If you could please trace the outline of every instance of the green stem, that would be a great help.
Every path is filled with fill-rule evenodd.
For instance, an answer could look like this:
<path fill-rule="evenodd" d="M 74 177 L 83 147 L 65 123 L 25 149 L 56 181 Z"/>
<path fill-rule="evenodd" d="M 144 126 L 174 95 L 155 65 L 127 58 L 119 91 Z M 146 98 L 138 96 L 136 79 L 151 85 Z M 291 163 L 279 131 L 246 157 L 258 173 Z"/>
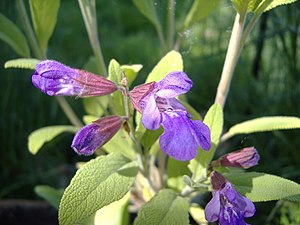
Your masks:
<path fill-rule="evenodd" d="M 97 62 L 97 66 L 100 74 L 106 76 L 106 78 L 108 74 L 107 71 L 106 66 L 102 52 L 99 39 L 98 36 L 97 21 L 96 12 L 96 5 L 95 0 L 78 0 L 81 11 L 87 31 L 90 42 Z"/>
<path fill-rule="evenodd" d="M 17 8 L 19 12 L 19 14 L 23 23 L 24 28 L 32 50 L 35 56 L 36 57 L 40 59 L 45 59 L 46 57 L 40 49 L 36 38 L 29 20 L 23 0 L 17 0 Z"/>
<path fill-rule="evenodd" d="M 175 12 L 175 0 L 169 0 L 168 15 L 168 34 L 167 38 L 168 42 L 168 48 L 169 50 L 173 49 L 174 41 L 174 28 Z"/>
<path fill-rule="evenodd" d="M 159 173 L 160 183 L 162 188 L 166 187 L 165 186 L 165 175 L 166 159 L 167 161 L 166 154 L 162 151 L 160 151 L 160 155 L 158 165 Z"/>
<path fill-rule="evenodd" d="M 241 14 L 237 13 L 234 24 L 229 44 L 225 60 L 221 77 L 217 90 L 216 98 L 215 99 L 215 103 L 219 103 L 223 108 L 225 104 L 229 90 L 233 74 L 235 68 L 240 54 L 240 50 L 239 48 L 241 43 L 244 25 L 247 13 L 247 9 L 248 1 L 245 1 L 243 9 Z"/>
<path fill-rule="evenodd" d="M 58 102 L 65 114 L 73 125 L 78 127 L 82 127 L 83 125 L 74 112 L 64 97 L 60 96 L 56 96 L 56 98 Z"/>

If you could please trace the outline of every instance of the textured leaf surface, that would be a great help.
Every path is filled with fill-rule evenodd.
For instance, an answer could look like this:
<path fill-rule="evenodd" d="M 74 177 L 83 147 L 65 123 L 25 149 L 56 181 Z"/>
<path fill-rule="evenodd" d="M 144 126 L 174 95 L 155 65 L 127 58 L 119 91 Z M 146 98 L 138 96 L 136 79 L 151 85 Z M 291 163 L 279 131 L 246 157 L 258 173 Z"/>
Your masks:
<path fill-rule="evenodd" d="M 60 6 L 60 0 L 53 0 L 49 1 L 41 0 L 30 0 L 30 7 L 34 28 L 35 32 L 42 52 L 46 53 L 48 42 L 52 34 L 56 24 L 58 11 Z"/>
<path fill-rule="evenodd" d="M 194 24 L 195 23 L 199 22 L 204 19 L 207 18 L 218 5 L 220 1 L 221 0 L 209 0 L 211 1 L 203 0 L 195 0 L 190 11 L 189 12 L 186 18 L 184 23 L 184 27 L 187 28 Z"/>
<path fill-rule="evenodd" d="M 210 128 L 212 145 L 211 149 L 207 152 L 200 149 L 196 158 L 190 161 L 189 168 L 190 170 L 193 174 L 193 178 L 198 178 L 202 172 L 201 169 L 206 168 L 207 164 L 211 161 L 214 155 L 217 146 L 219 142 L 223 127 L 223 113 L 222 108 L 219 104 L 215 103 L 217 104 L 212 105 L 206 115 L 203 122 Z"/>
<path fill-rule="evenodd" d="M 45 185 L 39 185 L 34 188 L 34 190 L 39 196 L 43 198 L 50 204 L 57 209 L 59 208 L 59 204 L 61 199 L 63 195 L 64 189 L 56 189 L 52 187 Z"/>
<path fill-rule="evenodd" d="M 25 37 L 18 27 L 10 20 L 2 14 L 0 12 L 0 39 L 5 42 L 12 47 L 14 51 L 22 57 L 29 57 L 30 53 L 27 41 Z"/>
<path fill-rule="evenodd" d="M 246 121 L 235 125 L 229 129 L 229 131 L 223 135 L 222 139 L 227 139 L 235 135 L 240 134 L 245 134 L 259 132 L 273 131 L 277 130 L 294 129 L 299 129 L 300 127 L 300 118 L 294 117 L 278 116 L 274 116 L 276 117 L 263 117 Z"/>
<path fill-rule="evenodd" d="M 183 69 L 183 64 L 182 57 L 179 52 L 173 51 L 171 51 L 165 55 L 158 63 L 151 72 L 147 78 L 146 83 L 148 83 L 154 81 L 156 82 L 161 80 L 162 79 L 169 73 L 173 71 L 182 71 Z"/>
<path fill-rule="evenodd" d="M 34 70 L 36 66 L 40 61 L 40 60 L 32 58 L 20 58 L 18 59 L 10 60 L 5 63 L 5 66 L 4 64 L 5 69 L 10 68 L 15 68 L 30 69 Z"/>
<path fill-rule="evenodd" d="M 272 9 L 278 6 L 283 5 L 290 4 L 295 2 L 298 0 L 274 0 L 270 3 L 272 4 L 269 4 L 265 11 L 271 10 Z"/>
<path fill-rule="evenodd" d="M 181 197 L 171 190 L 166 189 L 162 190 L 148 202 L 144 204 L 141 208 L 135 221 L 134 225 L 178 225 L 176 224 L 184 225 L 189 225 L 188 210 L 188 201 Z"/>
<path fill-rule="evenodd" d="M 75 133 L 79 129 L 73 126 L 67 126 L 59 125 L 57 126 L 50 126 L 41 128 L 34 131 L 29 135 L 28 140 L 28 146 L 29 150 L 32 154 L 36 154 L 45 143 L 50 141 L 60 134 L 64 132 L 68 132 Z"/>
<path fill-rule="evenodd" d="M 252 201 L 257 202 L 263 201 L 280 200 L 280 199 L 299 200 L 300 192 L 300 185 L 292 181 L 283 178 L 278 176 L 262 173 L 253 172 L 245 173 L 239 173 L 224 174 L 228 179 L 229 181 L 233 183 L 235 188 L 243 195 L 244 195 Z"/>
<path fill-rule="evenodd" d="M 90 161 L 80 168 L 72 179 L 70 184 L 67 188 L 62 198 L 59 210 L 59 221 L 61 225 L 71 225 L 79 223 L 96 212 L 96 211 L 109 204 L 122 198 L 129 190 L 134 181 L 134 178 L 137 173 L 137 162 L 132 162 L 120 153 L 114 153 L 109 155 L 99 157 Z"/>

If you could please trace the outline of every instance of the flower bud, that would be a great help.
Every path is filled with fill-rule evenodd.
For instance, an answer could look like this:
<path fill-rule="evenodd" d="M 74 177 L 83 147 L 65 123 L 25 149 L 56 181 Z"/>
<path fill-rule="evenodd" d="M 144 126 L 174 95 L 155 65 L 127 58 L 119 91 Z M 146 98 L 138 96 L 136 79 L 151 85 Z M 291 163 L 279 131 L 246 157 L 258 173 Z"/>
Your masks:
<path fill-rule="evenodd" d="M 43 92 L 50 96 L 57 95 L 61 95 L 82 97 L 99 96 L 106 95 L 112 93 L 118 89 L 115 83 L 102 77 L 98 76 L 94 74 L 83 70 L 75 69 L 71 68 L 60 63 L 56 61 L 50 60 L 46 60 L 40 62 L 36 67 L 34 74 L 32 76 L 32 83 L 39 89 Z"/>
<path fill-rule="evenodd" d="M 257 165 L 258 161 L 259 161 L 260 157 L 258 153 L 254 147 L 248 147 L 240 150 L 229 153 L 221 157 L 218 161 L 219 165 L 229 167 L 240 167 L 242 168 L 247 169 L 253 166 Z"/>
<path fill-rule="evenodd" d="M 72 143 L 72 147 L 77 154 L 81 155 L 91 155 L 98 148 L 102 146 L 114 136 L 122 126 L 123 120 L 120 116 L 108 116 L 93 122 L 92 124 L 85 126 L 78 131 L 75 136 Z"/>

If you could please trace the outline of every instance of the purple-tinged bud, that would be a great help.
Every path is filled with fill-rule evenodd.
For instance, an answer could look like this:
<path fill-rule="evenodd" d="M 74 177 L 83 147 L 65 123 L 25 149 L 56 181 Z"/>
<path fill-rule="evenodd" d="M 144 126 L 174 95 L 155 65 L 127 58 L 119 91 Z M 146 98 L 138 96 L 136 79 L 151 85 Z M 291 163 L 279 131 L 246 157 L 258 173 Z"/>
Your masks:
<path fill-rule="evenodd" d="M 34 73 L 32 76 L 32 83 L 39 89 L 43 92 L 50 96 L 57 95 L 61 95 L 83 97 L 99 96 L 106 95 L 112 93 L 118 89 L 115 83 L 102 77 L 98 76 L 94 74 L 83 70 L 75 69 L 71 68 L 60 63 L 56 61 L 50 60 L 41 61 L 36 67 Z"/>
<path fill-rule="evenodd" d="M 131 90 L 129 94 L 130 96 L 131 101 L 134 107 L 138 112 L 142 113 L 143 109 L 141 108 L 140 103 L 141 99 L 142 99 L 154 89 L 154 86 L 155 82 L 151 82 L 149 83 L 143 84 L 136 87 L 132 90 Z"/>
<path fill-rule="evenodd" d="M 247 169 L 253 166 L 257 165 L 258 161 L 259 161 L 260 157 L 257 151 L 254 147 L 248 147 L 240 150 L 235 151 L 227 154 L 221 157 L 218 161 L 219 165 L 227 167 L 240 167 L 246 169 Z"/>
<path fill-rule="evenodd" d="M 91 124 L 83 127 L 77 132 L 74 138 L 71 146 L 74 150 L 74 151 L 80 155 L 89 155 L 93 154 L 96 149 L 102 146 L 114 136 L 122 126 L 123 121 L 122 117 L 116 116 L 108 116 L 95 121 Z"/>
<path fill-rule="evenodd" d="M 208 222 L 214 222 L 218 220 L 220 225 L 248 225 L 244 220 L 245 217 L 252 217 L 255 213 L 256 210 L 254 204 L 250 200 L 245 197 L 240 195 L 234 188 L 232 184 L 222 175 L 214 171 L 211 174 L 211 184 L 213 189 L 212 191 L 213 197 L 210 201 L 205 208 L 205 217 Z"/>

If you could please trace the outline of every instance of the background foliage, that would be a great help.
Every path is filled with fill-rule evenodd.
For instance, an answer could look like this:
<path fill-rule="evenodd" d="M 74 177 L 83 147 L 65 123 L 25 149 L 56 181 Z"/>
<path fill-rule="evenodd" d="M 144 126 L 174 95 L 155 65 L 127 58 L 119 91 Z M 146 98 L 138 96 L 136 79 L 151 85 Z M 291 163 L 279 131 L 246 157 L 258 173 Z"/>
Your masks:
<path fill-rule="evenodd" d="M 34 156 L 29 153 L 27 145 L 27 138 L 30 132 L 40 127 L 59 124 L 70 124 L 56 102 L 33 87 L 30 80 L 32 71 L 10 69 L 4 70 L 3 65 L 0 69 L 0 144 L 0 161 L 1 181 L 0 198 L 37 198 L 33 191 L 34 185 L 47 184 L 56 187 L 65 187 L 76 170 L 73 164 L 80 158 L 69 148 L 73 135 L 67 134 L 57 137 L 54 142 L 45 145 L 40 153 Z M 252 33 L 243 51 L 236 70 L 225 111 L 225 129 L 239 122 L 260 116 L 273 115 L 300 116 L 300 62 L 300 5 L 299 0 L 297 3 L 278 8 L 264 14 Z M 180 34 L 183 38 L 183 44 L 180 51 L 183 56 L 185 70 L 194 82 L 194 86 L 188 97 L 191 105 L 204 114 L 213 102 L 225 55 L 235 13 L 229 0 L 221 2 L 217 10 L 203 22 Z M 98 26 L 103 53 L 106 63 L 113 57 L 122 64 L 138 63 L 144 65 L 135 83 L 145 82 L 146 76 L 162 55 L 155 30 L 145 17 L 135 8 L 130 0 L 115 0 L 110 2 L 97 0 Z M 261 156 L 261 161 L 255 170 L 279 175 L 300 183 L 300 176 L 299 131 L 292 130 L 246 135 L 238 135 L 218 148 L 217 155 L 246 146 L 255 145 Z M 92 53 L 77 1 L 63 0 L 58 14 L 57 25 L 49 44 L 48 57 L 74 67 L 83 68 Z M 269 220 L 270 224 L 289 224 L 281 221 L 296 221 L 292 212 L 300 209 L 297 204 L 287 206 L 288 203 L 271 203 L 257 203 L 258 212 L 255 218 L 257 222 Z M 14 1 L 5 0 L 0 2 L 0 12 L 21 27 L 21 21 L 17 15 Z M 8 45 L 0 42 L 1 55 L 0 64 L 18 57 Z M 194 1 L 176 1 L 176 13 L 178 23 Z M 164 18 L 168 5 L 162 1 L 155 1 L 159 17 Z M 78 115 L 83 115 L 83 107 L 80 101 L 70 101 Z M 269 217 L 273 209 L 277 209 L 273 217 Z M 81 161 L 89 158 L 80 157 Z"/>

